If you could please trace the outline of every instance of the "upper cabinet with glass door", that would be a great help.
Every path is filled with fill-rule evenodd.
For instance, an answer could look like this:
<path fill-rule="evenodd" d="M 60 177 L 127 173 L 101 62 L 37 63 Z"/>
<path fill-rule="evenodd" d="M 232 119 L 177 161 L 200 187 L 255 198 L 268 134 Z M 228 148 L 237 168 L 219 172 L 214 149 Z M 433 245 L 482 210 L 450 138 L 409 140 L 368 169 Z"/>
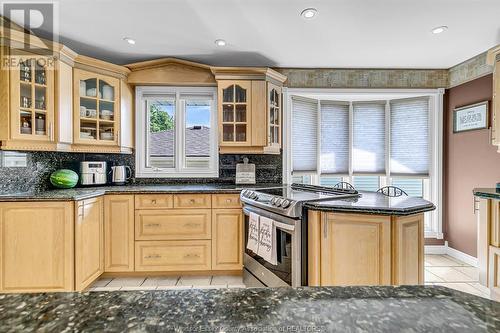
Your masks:
<path fill-rule="evenodd" d="M 221 123 L 222 123 L 220 139 L 220 145 L 229 146 L 244 146 L 248 145 L 250 137 L 249 132 L 251 123 L 249 115 L 251 108 L 251 81 L 229 81 L 219 84 L 219 103 L 222 107 L 222 112 Z"/>
<path fill-rule="evenodd" d="M 218 67 L 212 69 L 218 85 L 219 131 L 219 153 L 232 153 L 279 154 L 281 146 L 281 102 L 282 86 L 286 77 L 275 71 L 268 68 L 233 68 Z"/>
<path fill-rule="evenodd" d="M 111 145 L 115 146 L 119 145 L 120 115 L 119 95 L 120 89 L 120 83 L 119 79 L 94 73 L 79 69 L 74 69 L 74 143 L 81 144 L 104 145 Z"/>
<path fill-rule="evenodd" d="M 27 140 L 40 142 L 39 144 L 52 142 L 54 130 L 53 124 L 54 118 L 54 72 L 51 63 L 54 61 L 44 56 L 30 55 L 24 56 L 16 56 L 9 71 L 10 107 L 10 138 L 3 138 L 9 140 Z M 36 150 L 36 144 L 32 147 Z"/>

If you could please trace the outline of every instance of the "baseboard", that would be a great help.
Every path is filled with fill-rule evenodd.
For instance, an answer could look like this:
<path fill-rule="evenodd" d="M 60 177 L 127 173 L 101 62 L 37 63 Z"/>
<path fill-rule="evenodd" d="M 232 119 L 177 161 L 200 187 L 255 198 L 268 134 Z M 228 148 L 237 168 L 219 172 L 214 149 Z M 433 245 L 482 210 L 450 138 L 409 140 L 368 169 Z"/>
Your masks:
<path fill-rule="evenodd" d="M 465 263 L 474 267 L 478 266 L 477 258 L 450 247 L 449 248 L 448 243 L 446 240 L 445 245 L 425 245 L 424 250 L 425 254 L 444 254 L 448 255 L 453 258 L 457 259 Z"/>

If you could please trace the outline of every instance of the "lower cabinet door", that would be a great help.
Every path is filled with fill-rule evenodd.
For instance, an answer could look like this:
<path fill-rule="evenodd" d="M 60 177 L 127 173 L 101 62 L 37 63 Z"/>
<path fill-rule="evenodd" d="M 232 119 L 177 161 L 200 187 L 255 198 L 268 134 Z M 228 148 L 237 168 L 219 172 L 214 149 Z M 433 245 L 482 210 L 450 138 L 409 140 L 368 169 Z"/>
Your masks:
<path fill-rule="evenodd" d="M 354 214 L 330 213 L 325 214 L 321 222 L 321 257 L 320 261 L 321 269 L 321 286 L 354 285 L 391 285 L 391 225 L 390 216 L 382 216 Z"/>
<path fill-rule="evenodd" d="M 424 285 L 424 214 L 413 215 L 400 217 L 393 217 L 392 232 L 392 273 L 393 271 L 392 282 L 393 285 Z"/>
<path fill-rule="evenodd" d="M 490 246 L 489 251 L 489 286 L 491 295 L 490 295 L 493 300 L 500 301 L 500 248 L 492 246 Z"/>
<path fill-rule="evenodd" d="M 73 202 L 19 202 L 17 203 L 0 203 L 0 291 L 5 292 L 33 292 L 72 291 L 74 287 L 73 244 Z"/>
<path fill-rule="evenodd" d="M 104 247 L 103 230 L 103 198 L 97 198 L 77 202 L 76 211 L 75 244 L 75 284 L 76 290 L 80 291 L 84 289 L 99 277 L 103 272 L 104 268 L 103 245 Z"/>
<path fill-rule="evenodd" d="M 202 271 L 211 269 L 211 240 L 180 240 L 178 241 L 135 241 L 135 271 Z"/>
<path fill-rule="evenodd" d="M 243 215 L 241 209 L 214 209 L 212 212 L 212 270 L 242 270 L 243 244 Z"/>
<path fill-rule="evenodd" d="M 134 270 L 134 195 L 108 195 L 104 197 L 104 239 L 105 241 L 104 250 L 105 263 L 104 272 L 129 272 Z"/>

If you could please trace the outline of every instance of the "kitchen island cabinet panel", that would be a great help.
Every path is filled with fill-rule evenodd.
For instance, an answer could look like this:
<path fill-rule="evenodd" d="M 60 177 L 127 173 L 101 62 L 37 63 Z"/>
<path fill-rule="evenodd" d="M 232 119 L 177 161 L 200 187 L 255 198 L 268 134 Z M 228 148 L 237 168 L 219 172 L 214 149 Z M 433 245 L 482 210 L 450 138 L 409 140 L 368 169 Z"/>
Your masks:
<path fill-rule="evenodd" d="M 243 266 L 243 215 L 241 209 L 216 209 L 212 211 L 212 270 L 242 270 Z"/>
<path fill-rule="evenodd" d="M 390 217 L 383 216 L 357 215 L 337 213 L 328 213 L 321 222 L 322 235 L 321 240 L 321 286 L 355 285 L 387 285 L 391 283 L 390 238 Z"/>
<path fill-rule="evenodd" d="M 31 292 L 70 291 L 74 289 L 73 246 L 73 206 L 73 202 L 23 202 L 9 203 L 0 203 L 0 292 Z"/>

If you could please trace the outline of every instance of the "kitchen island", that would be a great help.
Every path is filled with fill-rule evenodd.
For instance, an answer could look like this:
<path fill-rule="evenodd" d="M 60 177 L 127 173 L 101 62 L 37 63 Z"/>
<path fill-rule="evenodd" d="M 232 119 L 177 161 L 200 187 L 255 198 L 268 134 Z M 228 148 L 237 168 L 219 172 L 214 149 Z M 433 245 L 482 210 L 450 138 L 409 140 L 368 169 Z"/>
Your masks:
<path fill-rule="evenodd" d="M 262 332 L 402 332 L 492 332 L 500 330 L 500 303 L 446 288 L 434 286 L 403 286 L 399 287 L 332 287 L 276 288 L 150 291 L 133 291 L 0 295 L 0 316 L 1 330 L 6 332 L 25 331 L 41 331 L 54 332 L 67 331 L 94 332 L 98 331 L 117 332 L 131 331 L 138 332 Z"/>
<path fill-rule="evenodd" d="M 389 197 L 380 193 L 360 191 L 358 197 L 306 203 L 305 207 L 308 211 L 307 234 L 307 255 L 308 286 L 356 285 L 415 285 L 424 283 L 424 213 L 436 209 L 432 203 L 424 199 L 406 196 L 396 197 Z"/>

